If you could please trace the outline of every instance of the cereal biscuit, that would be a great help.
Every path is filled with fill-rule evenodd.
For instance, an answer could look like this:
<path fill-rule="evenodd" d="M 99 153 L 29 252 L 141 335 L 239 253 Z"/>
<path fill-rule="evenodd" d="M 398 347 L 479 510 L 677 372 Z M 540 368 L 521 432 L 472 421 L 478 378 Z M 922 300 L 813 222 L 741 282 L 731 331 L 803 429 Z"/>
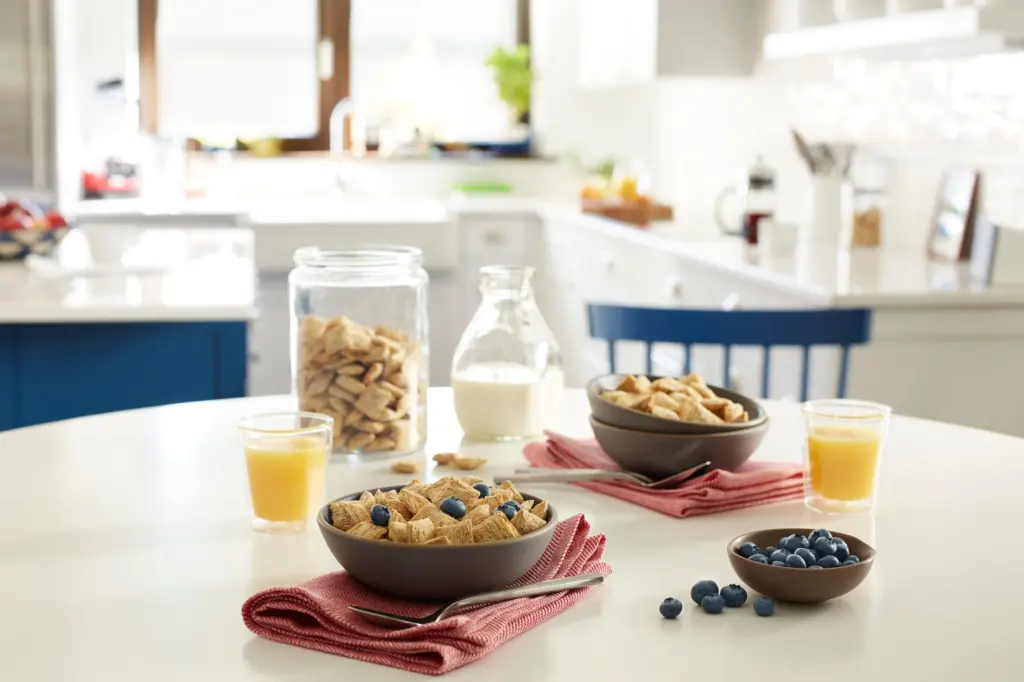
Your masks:
<path fill-rule="evenodd" d="M 533 505 L 533 507 L 529 510 L 532 514 L 537 516 L 546 521 L 548 514 L 548 504 L 546 500 L 542 500 Z"/>
<path fill-rule="evenodd" d="M 716 397 L 714 398 L 704 398 L 699 401 L 701 405 L 713 413 L 720 417 L 724 417 L 725 410 L 735 403 L 725 398 Z M 742 408 L 740 405 L 740 409 L 742 412 Z"/>
<path fill-rule="evenodd" d="M 493 514 L 480 524 L 472 526 L 473 543 L 480 544 L 511 539 L 519 537 L 519 533 L 516 529 L 507 519 L 504 514 Z"/>
<path fill-rule="evenodd" d="M 452 545 L 465 545 L 474 544 L 474 523 L 465 517 L 463 520 L 457 523 L 434 529 L 434 537 L 447 537 Z"/>
<path fill-rule="evenodd" d="M 435 535 L 434 537 L 421 544 L 426 545 L 444 545 L 448 546 L 453 545 L 451 541 L 448 537 Z"/>
<path fill-rule="evenodd" d="M 409 484 L 403 487 L 404 490 L 408 490 L 419 494 L 422 496 L 424 492 L 429 488 L 429 484 L 423 483 L 417 480 L 414 480 Z"/>
<path fill-rule="evenodd" d="M 440 453 L 433 455 L 432 459 L 439 465 L 443 466 L 450 465 L 454 460 L 460 456 L 458 453 Z"/>
<path fill-rule="evenodd" d="M 400 460 L 391 464 L 390 469 L 392 473 L 412 474 L 417 472 L 419 467 L 415 462 L 404 460 Z M 372 434 L 368 434 L 371 438 L 374 438 Z"/>
<path fill-rule="evenodd" d="M 638 376 L 628 375 L 620 384 L 616 390 L 631 393 L 638 393 L 645 394 L 651 392 L 651 381 L 645 376 Z"/>
<path fill-rule="evenodd" d="M 664 407 L 658 406 L 650 406 L 650 412 L 652 416 L 677 421 L 681 421 L 679 414 L 676 412 Z"/>
<path fill-rule="evenodd" d="M 652 393 L 647 405 L 652 412 L 654 407 L 659 407 L 674 412 L 678 411 L 679 407 L 678 401 L 674 400 L 669 394 L 661 392 Z"/>
<path fill-rule="evenodd" d="M 365 491 L 360 495 L 359 501 L 368 511 L 377 503 L 376 499 L 375 494 L 369 492 L 369 491 Z"/>
<path fill-rule="evenodd" d="M 374 540 L 383 540 L 388 533 L 388 529 L 384 527 L 378 526 L 368 521 L 364 521 L 357 524 L 351 528 L 346 532 L 354 535 L 358 537 Z"/>
<path fill-rule="evenodd" d="M 408 523 L 396 521 L 393 516 L 388 527 L 388 537 L 393 542 L 401 544 L 406 544 L 410 543 L 410 532 Z"/>
<path fill-rule="evenodd" d="M 746 416 L 746 412 L 740 404 L 736 403 L 731 403 L 725 407 L 721 416 L 726 423 L 733 423 L 741 421 L 741 418 Z M 742 421 L 746 421 L 744 418 Z"/>
<path fill-rule="evenodd" d="M 483 483 L 484 479 L 474 476 L 464 476 L 459 479 L 460 480 L 468 485 L 472 486 L 479 483 Z"/>
<path fill-rule="evenodd" d="M 331 522 L 333 526 L 341 530 L 345 531 L 359 523 L 365 521 L 370 521 L 369 512 L 359 501 L 336 501 L 330 503 L 329 507 L 331 515 Z"/>
<path fill-rule="evenodd" d="M 437 483 L 429 490 L 427 495 L 428 499 L 436 505 L 440 504 L 442 500 L 451 497 L 455 497 L 459 499 L 467 505 L 479 498 L 479 492 L 471 486 L 465 483 L 460 480 L 448 477 Z"/>
<path fill-rule="evenodd" d="M 656 380 L 650 385 L 653 391 L 665 393 L 674 393 L 682 390 L 685 385 L 683 381 L 674 378 L 664 377 Z"/>
<path fill-rule="evenodd" d="M 364 451 L 368 452 L 383 451 L 390 451 L 395 449 L 395 441 L 389 438 L 378 436 L 368 445 L 364 447 Z M 416 473 L 418 466 L 412 463 L 412 471 L 403 471 L 400 473 Z"/>
<path fill-rule="evenodd" d="M 521 535 L 526 535 L 546 526 L 547 521 L 531 513 L 527 510 L 521 508 L 510 521 L 513 526 Z"/>
<path fill-rule="evenodd" d="M 522 505 L 525 500 L 510 480 L 504 480 L 499 486 L 499 490 L 506 490 L 512 492 L 512 499 L 519 504 Z"/>
<path fill-rule="evenodd" d="M 351 434 L 347 441 L 347 447 L 351 450 L 359 450 L 369 445 L 375 439 L 375 435 L 371 433 L 360 432 Z M 414 471 L 408 471 L 402 470 L 397 473 L 414 473 Z M 395 471 L 394 467 L 392 470 Z"/>
<path fill-rule="evenodd" d="M 461 470 L 474 470 L 485 464 L 487 462 L 486 458 L 478 457 L 458 457 L 451 462 L 455 467 Z"/>
<path fill-rule="evenodd" d="M 374 421 L 384 421 L 387 414 L 386 410 L 394 398 L 391 393 L 375 384 L 373 384 L 364 388 L 355 404 L 355 408 Z"/>
<path fill-rule="evenodd" d="M 425 518 L 430 519 L 435 528 L 456 523 L 456 520 L 443 512 L 439 508 L 432 504 L 428 504 L 420 508 L 418 512 L 412 517 L 411 521 L 417 521 Z"/>
<path fill-rule="evenodd" d="M 432 521 L 428 518 L 421 519 L 408 522 L 409 540 L 410 544 L 424 544 L 434 536 L 435 527 Z"/>
<path fill-rule="evenodd" d="M 478 524 L 484 521 L 493 513 L 490 507 L 485 501 L 481 500 L 480 506 L 474 507 L 468 511 L 464 519 L 469 520 L 474 524 Z"/>
<path fill-rule="evenodd" d="M 526 500 L 521 503 L 521 508 L 526 510 L 531 511 L 536 501 L 532 500 Z"/>
<path fill-rule="evenodd" d="M 410 512 L 414 515 L 424 506 L 431 505 L 431 501 L 419 493 L 411 490 L 411 486 L 407 486 L 398 493 L 400 499 L 405 505 Z"/>
<path fill-rule="evenodd" d="M 491 495 L 486 498 L 485 499 L 492 510 L 504 503 L 513 499 L 513 494 L 510 490 L 499 488 L 493 488 L 491 491 Z"/>

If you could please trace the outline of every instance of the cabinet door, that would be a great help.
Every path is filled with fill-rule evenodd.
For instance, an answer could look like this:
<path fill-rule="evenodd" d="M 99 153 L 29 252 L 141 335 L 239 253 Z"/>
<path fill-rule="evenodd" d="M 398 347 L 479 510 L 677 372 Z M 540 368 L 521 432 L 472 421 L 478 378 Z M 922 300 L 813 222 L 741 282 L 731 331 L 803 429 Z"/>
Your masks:
<path fill-rule="evenodd" d="M 17 385 L 15 381 L 16 358 L 15 353 L 15 333 L 13 328 L 0 327 L 0 431 L 13 428 L 17 425 L 16 401 L 17 395 Z"/>
<path fill-rule="evenodd" d="M 288 296 L 287 275 L 264 272 L 259 277 L 258 300 L 259 318 L 252 323 L 249 392 L 252 396 L 290 394 L 292 390 L 290 356 L 290 312 Z"/>

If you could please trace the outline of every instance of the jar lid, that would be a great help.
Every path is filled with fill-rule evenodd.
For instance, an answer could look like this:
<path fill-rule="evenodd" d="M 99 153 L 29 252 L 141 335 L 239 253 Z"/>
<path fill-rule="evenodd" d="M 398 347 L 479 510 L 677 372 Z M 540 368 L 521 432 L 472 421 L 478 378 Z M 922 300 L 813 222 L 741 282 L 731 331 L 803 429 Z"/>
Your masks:
<path fill-rule="evenodd" d="M 423 253 L 420 248 L 406 246 L 369 244 L 343 249 L 326 249 L 319 247 L 301 247 L 294 252 L 294 261 L 297 266 L 350 270 L 372 270 L 393 268 L 397 266 L 414 266 L 423 264 Z"/>

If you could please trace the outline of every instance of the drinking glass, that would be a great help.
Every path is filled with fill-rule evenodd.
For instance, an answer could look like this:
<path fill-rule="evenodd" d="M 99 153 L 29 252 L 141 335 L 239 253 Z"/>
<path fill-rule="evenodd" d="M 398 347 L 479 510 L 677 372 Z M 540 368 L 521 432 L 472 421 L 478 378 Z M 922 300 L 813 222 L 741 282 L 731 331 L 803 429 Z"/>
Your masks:
<path fill-rule="evenodd" d="M 880 460 L 890 421 L 891 410 L 889 406 L 871 402 L 839 399 L 805 402 L 802 408 L 805 419 L 806 432 L 804 456 L 805 472 L 805 504 L 816 511 L 831 513 L 858 513 L 870 511 L 875 504 Z"/>
<path fill-rule="evenodd" d="M 238 430 L 245 457 L 254 516 L 252 526 L 255 531 L 274 533 L 296 533 L 305 531 L 308 520 L 316 515 L 325 498 L 325 469 L 332 446 L 333 417 L 309 412 L 286 412 L 250 416 L 239 421 Z"/>

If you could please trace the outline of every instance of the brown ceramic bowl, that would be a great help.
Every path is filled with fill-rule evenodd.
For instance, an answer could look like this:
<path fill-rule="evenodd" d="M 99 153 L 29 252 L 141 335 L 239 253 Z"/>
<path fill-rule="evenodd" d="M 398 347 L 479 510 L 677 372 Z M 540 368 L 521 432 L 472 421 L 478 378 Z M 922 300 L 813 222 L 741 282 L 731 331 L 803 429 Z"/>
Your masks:
<path fill-rule="evenodd" d="M 727 549 L 730 563 L 741 581 L 760 594 L 782 601 L 805 603 L 819 603 L 845 595 L 854 589 L 866 578 L 872 567 L 876 553 L 874 549 L 856 537 L 842 533 L 832 533 L 847 542 L 851 553 L 860 558 L 860 563 L 849 566 L 819 570 L 785 568 L 757 563 L 744 558 L 738 554 L 738 547 L 749 541 L 760 547 L 773 546 L 780 538 L 796 533 L 809 535 L 813 529 L 807 528 L 777 528 L 757 531 L 738 536 L 729 542 Z"/>
<path fill-rule="evenodd" d="M 429 601 L 451 600 L 503 588 L 522 577 L 539 560 L 552 538 L 558 517 L 549 500 L 547 525 L 534 533 L 506 541 L 475 545 L 446 546 L 397 544 L 385 541 L 364 539 L 344 532 L 329 524 L 327 516 L 329 505 L 323 506 L 316 517 L 320 531 L 329 549 L 339 563 L 353 578 L 378 591 L 409 599 Z M 361 491 L 334 500 L 358 500 Z M 380 491 L 398 490 L 404 486 L 380 487 Z M 540 500 L 530 495 L 521 493 L 525 499 Z"/>
<path fill-rule="evenodd" d="M 730 433 L 758 426 L 767 421 L 767 413 L 757 401 L 735 392 L 715 386 L 708 386 L 716 395 L 741 404 L 748 413 L 749 421 L 735 424 L 712 425 L 670 420 L 617 405 L 601 397 L 602 392 L 615 389 L 627 375 L 623 374 L 611 374 L 598 377 L 589 382 L 586 389 L 587 396 L 591 406 L 592 415 L 599 421 L 610 426 L 653 433 L 680 434 Z M 661 377 L 649 375 L 648 378 L 653 381 Z"/>
<path fill-rule="evenodd" d="M 759 424 L 749 428 L 722 433 L 692 434 L 665 434 L 623 429 L 603 423 L 591 415 L 590 422 L 595 436 L 605 453 L 625 470 L 642 474 L 657 480 L 668 477 L 706 461 L 711 462 L 711 469 L 735 470 L 753 455 L 767 432 L 769 422 L 767 418 Z"/>

